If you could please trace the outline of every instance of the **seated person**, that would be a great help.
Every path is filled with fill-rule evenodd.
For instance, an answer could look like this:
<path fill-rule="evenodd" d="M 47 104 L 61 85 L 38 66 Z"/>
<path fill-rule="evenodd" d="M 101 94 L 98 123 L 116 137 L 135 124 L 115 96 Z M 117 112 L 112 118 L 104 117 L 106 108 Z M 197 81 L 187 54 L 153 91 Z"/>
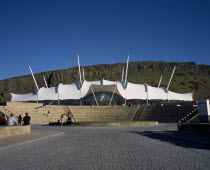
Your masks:
<path fill-rule="evenodd" d="M 6 118 L 4 114 L 0 117 L 0 125 L 6 125 Z"/>
<path fill-rule="evenodd" d="M 18 120 L 18 125 L 21 126 L 22 124 L 22 117 L 23 116 L 19 115 Z"/>
<path fill-rule="evenodd" d="M 61 124 L 62 125 L 63 125 L 65 118 L 64 119 L 65 114 L 61 114 L 60 120 Z"/>
<path fill-rule="evenodd" d="M 59 119 L 57 122 L 57 125 L 61 125 L 61 121 Z"/>
<path fill-rule="evenodd" d="M 50 117 L 50 110 L 48 110 L 48 112 L 46 116 Z"/>
<path fill-rule="evenodd" d="M 7 120 L 7 124 L 8 126 L 12 126 L 17 125 L 17 120 L 14 118 L 12 113 L 11 113 L 9 118 Z"/>
<path fill-rule="evenodd" d="M 66 124 L 69 125 L 71 125 L 72 124 L 71 119 L 70 115 L 66 121 Z"/>
<path fill-rule="evenodd" d="M 30 115 L 29 117 L 27 112 L 24 114 L 26 115 L 23 119 L 23 123 L 24 121 L 23 125 L 30 125 L 30 118 L 31 120 Z"/>
<path fill-rule="evenodd" d="M 71 118 L 71 122 L 74 123 L 75 121 L 75 120 L 72 116 Z"/>
<path fill-rule="evenodd" d="M 69 116 L 67 120 L 66 119 L 66 124 L 69 125 L 73 124 L 74 122 L 74 118 L 73 118 Z"/>

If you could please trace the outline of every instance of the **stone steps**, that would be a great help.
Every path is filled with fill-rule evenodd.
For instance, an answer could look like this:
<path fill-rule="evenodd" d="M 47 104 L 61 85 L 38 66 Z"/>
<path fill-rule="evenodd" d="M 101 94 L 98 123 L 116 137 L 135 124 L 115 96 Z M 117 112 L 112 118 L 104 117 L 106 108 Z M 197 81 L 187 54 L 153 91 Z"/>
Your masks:
<path fill-rule="evenodd" d="M 194 109 L 192 106 L 183 106 L 179 107 L 175 105 L 159 106 L 144 106 L 144 108 L 137 106 L 130 106 L 132 107 L 124 106 L 115 106 L 117 107 L 109 106 L 92 106 L 94 107 L 88 106 L 54 106 L 52 105 L 44 106 L 40 104 L 29 104 L 25 103 L 15 104 L 10 103 L 9 105 L 1 109 L 7 109 L 8 113 L 13 112 L 16 116 L 20 114 L 24 117 L 25 112 L 28 112 L 31 117 L 31 124 L 46 124 L 50 122 L 55 122 L 60 119 L 61 114 L 66 114 L 70 110 L 77 121 L 102 121 L 131 120 L 133 117 L 135 112 L 139 114 L 135 119 L 147 121 L 162 121 L 177 122 L 187 114 Z M 50 109 L 50 117 L 45 116 Z"/>
<path fill-rule="evenodd" d="M 139 120 L 146 121 L 154 121 L 171 122 L 177 122 L 184 117 L 193 110 L 195 109 L 194 107 L 190 106 L 173 106 L 167 105 L 169 106 L 163 106 L 165 107 L 159 106 L 145 106 L 145 108 L 141 114 Z"/>
<path fill-rule="evenodd" d="M 21 103 L 21 107 L 19 106 L 15 103 L 15 107 L 14 107 L 11 102 L 7 107 L 8 111 L 13 112 L 16 116 L 20 115 L 24 116 L 25 112 L 28 112 L 31 117 L 31 124 L 46 124 L 50 122 L 58 122 L 56 121 L 60 119 L 61 114 L 67 113 L 70 109 L 76 121 L 101 121 L 126 120 L 130 120 L 137 108 L 137 106 L 128 107 L 126 106 L 119 106 L 115 107 L 111 106 L 93 106 L 95 107 L 87 106 L 48 106 L 32 105 L 28 105 L 25 103 Z M 50 109 L 50 117 L 45 116 Z"/>

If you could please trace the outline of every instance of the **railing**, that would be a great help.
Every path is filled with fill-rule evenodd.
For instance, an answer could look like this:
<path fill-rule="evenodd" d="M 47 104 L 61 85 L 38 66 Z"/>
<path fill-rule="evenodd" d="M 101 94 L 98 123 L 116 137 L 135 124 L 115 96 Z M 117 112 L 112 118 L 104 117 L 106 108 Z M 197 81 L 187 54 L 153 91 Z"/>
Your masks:
<path fill-rule="evenodd" d="M 143 108 L 140 109 L 141 106 L 139 105 L 137 109 L 134 113 L 133 118 L 132 116 L 131 121 L 134 121 L 134 118 L 136 118 L 136 120 L 139 120 L 140 117 L 142 112 L 143 112 L 143 111 L 145 107 L 145 105 L 141 107 Z"/>
<path fill-rule="evenodd" d="M 69 111 L 71 118 L 72 116 L 75 120 L 75 118 L 70 109 L 67 105 L 66 107 L 68 111 L 67 114 Z M 65 115 L 68 116 L 70 115 Z"/>
<path fill-rule="evenodd" d="M 184 117 L 180 120 L 178 121 L 181 122 L 190 122 L 191 121 L 197 116 L 198 112 L 198 108 L 195 109 Z"/>

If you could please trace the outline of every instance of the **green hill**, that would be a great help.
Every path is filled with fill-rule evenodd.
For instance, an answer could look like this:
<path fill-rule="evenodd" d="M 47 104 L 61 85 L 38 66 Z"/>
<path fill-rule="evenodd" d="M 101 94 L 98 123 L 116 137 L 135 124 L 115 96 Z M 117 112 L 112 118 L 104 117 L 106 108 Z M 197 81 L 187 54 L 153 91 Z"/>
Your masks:
<path fill-rule="evenodd" d="M 210 65 L 197 65 L 193 62 L 173 62 L 169 63 L 165 62 L 146 62 L 133 62 L 129 63 L 128 81 L 134 83 L 146 83 L 152 86 L 157 86 L 161 75 L 163 75 L 163 79 L 161 85 L 162 86 L 166 87 L 168 83 L 171 73 L 175 64 L 177 66 L 173 80 L 169 89 L 172 91 L 181 93 L 194 92 L 194 100 L 198 100 L 210 98 Z M 31 75 L 26 75 L 24 76 L 16 77 L 4 80 L 0 80 L 0 101 L 2 102 L 10 100 L 10 96 L 9 92 L 22 94 L 37 91 Z M 95 80 L 104 79 L 116 81 L 117 80 L 121 80 L 122 72 L 123 67 L 125 67 L 125 63 L 118 63 L 116 64 L 107 64 L 88 66 L 84 66 L 86 80 L 91 81 Z M 50 88 L 57 85 L 60 83 L 66 84 L 75 82 L 79 80 L 78 71 L 77 67 L 72 68 L 45 72 L 35 74 L 36 79 L 38 83 L 39 87 L 45 86 L 43 79 L 43 74 L 45 77 Z"/>

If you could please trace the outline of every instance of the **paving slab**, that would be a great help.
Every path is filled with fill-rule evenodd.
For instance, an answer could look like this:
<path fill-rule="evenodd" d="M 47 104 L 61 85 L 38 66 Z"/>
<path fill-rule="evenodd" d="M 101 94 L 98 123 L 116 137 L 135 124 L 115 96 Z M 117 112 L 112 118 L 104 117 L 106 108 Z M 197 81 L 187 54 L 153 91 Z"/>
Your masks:
<path fill-rule="evenodd" d="M 189 170 L 196 169 L 207 170 L 210 166 L 210 152 L 209 147 L 196 144 L 183 140 L 166 136 L 164 131 L 173 131 L 177 130 L 176 124 L 165 124 L 167 125 L 145 126 L 131 126 L 109 127 L 56 127 L 50 126 L 32 125 L 32 130 L 55 131 L 59 131 L 64 132 L 64 135 L 60 135 L 56 137 L 46 139 L 17 147 L 12 147 L 5 150 L 0 150 L 0 169 L 7 170 L 15 169 L 20 170 L 35 170 L 39 169 L 62 170 L 70 169 L 87 170 L 135 170 L 140 169 L 145 170 L 149 169 L 154 170 L 159 169 L 163 170 L 174 169 L 180 169 Z"/>
<path fill-rule="evenodd" d="M 63 133 L 65 132 L 58 131 L 42 130 L 32 130 L 30 134 L 14 136 L 10 137 L 2 138 L 0 141 L 0 150 L 20 145 L 24 145 L 25 144 L 34 142 L 57 136 L 65 134 Z"/>

